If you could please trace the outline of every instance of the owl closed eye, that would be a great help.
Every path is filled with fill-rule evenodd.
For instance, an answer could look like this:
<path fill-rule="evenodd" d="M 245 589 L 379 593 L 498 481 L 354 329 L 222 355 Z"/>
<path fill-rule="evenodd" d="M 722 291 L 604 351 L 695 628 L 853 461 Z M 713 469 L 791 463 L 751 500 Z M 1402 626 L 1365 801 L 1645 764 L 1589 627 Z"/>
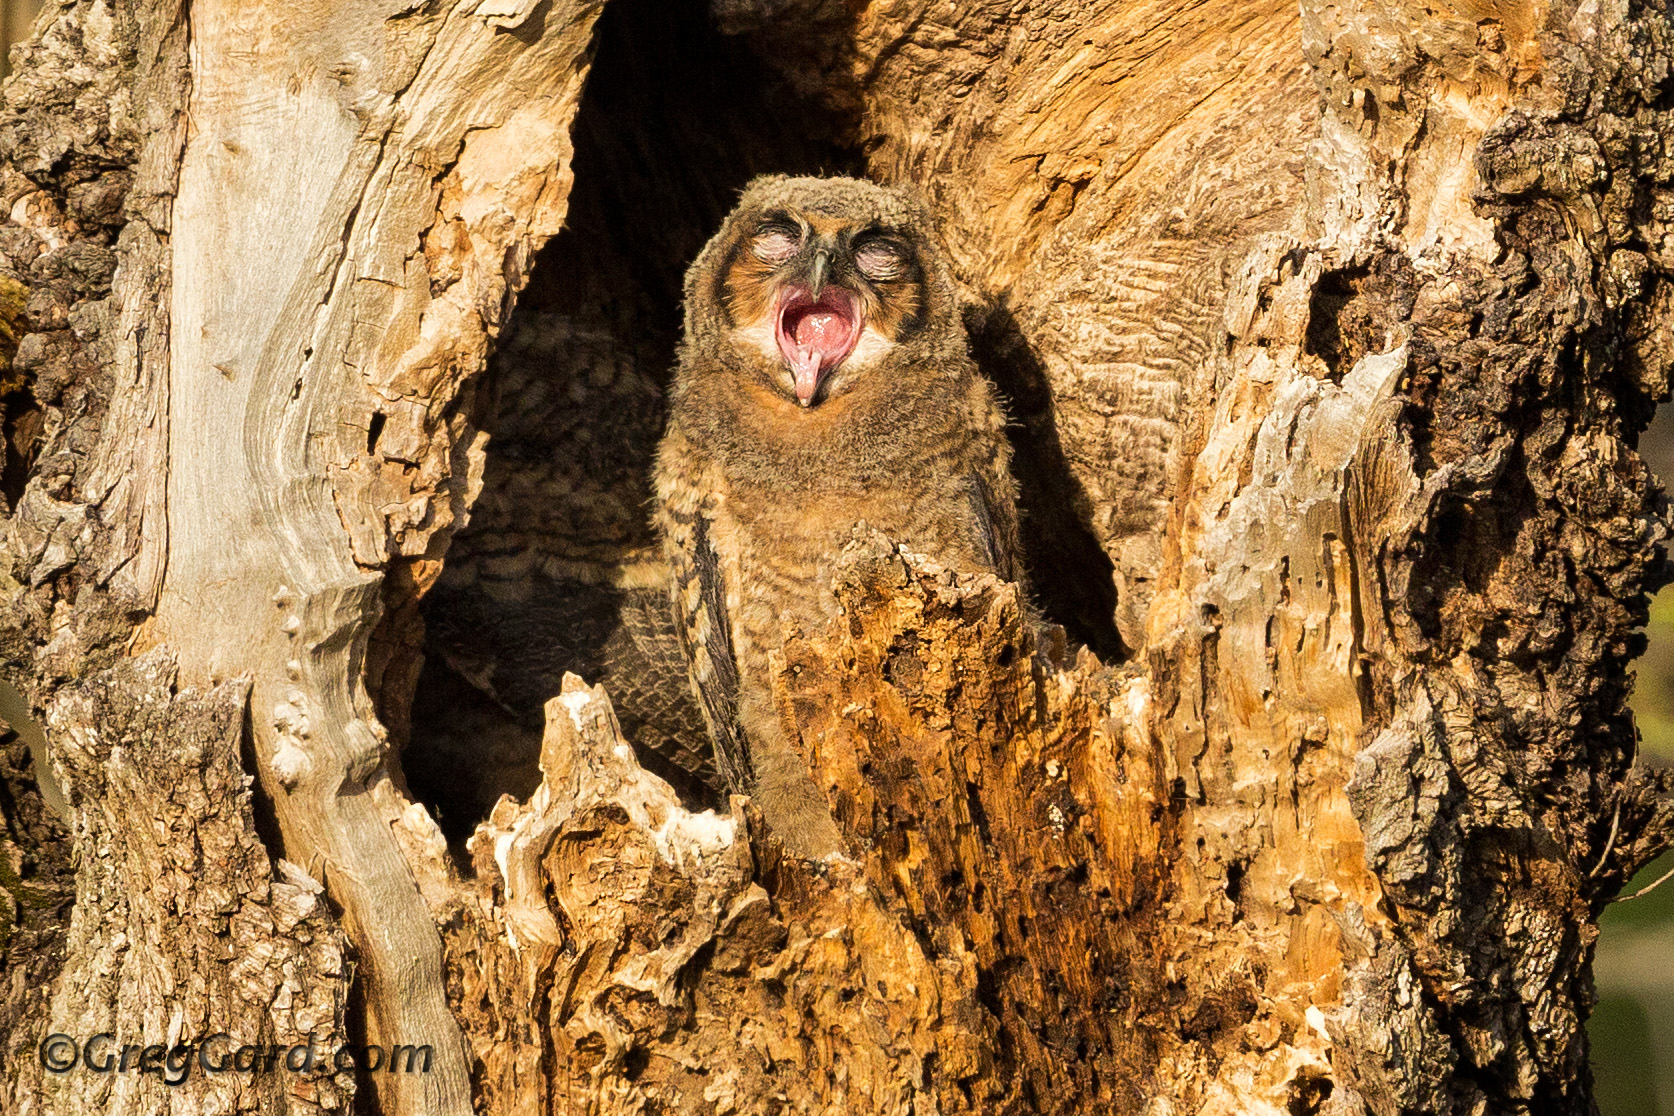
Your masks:
<path fill-rule="evenodd" d="M 905 258 L 901 249 L 887 240 L 873 239 L 865 242 L 855 249 L 854 258 L 856 266 L 862 275 L 871 280 L 882 282 L 899 278 L 905 270 Z"/>
<path fill-rule="evenodd" d="M 802 236 L 799 228 L 787 222 L 775 221 L 763 224 L 757 231 L 751 242 L 751 251 L 760 260 L 774 264 L 782 263 L 796 255 L 801 249 Z"/>

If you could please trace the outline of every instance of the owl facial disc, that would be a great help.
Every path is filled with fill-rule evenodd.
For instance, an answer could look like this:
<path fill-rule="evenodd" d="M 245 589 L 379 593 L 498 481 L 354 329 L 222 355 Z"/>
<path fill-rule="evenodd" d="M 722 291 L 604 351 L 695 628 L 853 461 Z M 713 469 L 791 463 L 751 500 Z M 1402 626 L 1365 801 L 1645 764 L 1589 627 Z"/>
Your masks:
<path fill-rule="evenodd" d="M 808 286 L 797 285 L 788 288 L 781 294 L 775 317 L 775 342 L 791 369 L 798 403 L 805 408 L 811 405 L 824 377 L 854 351 L 862 330 L 862 316 L 858 296 L 843 288 L 826 285 L 816 297 Z"/>

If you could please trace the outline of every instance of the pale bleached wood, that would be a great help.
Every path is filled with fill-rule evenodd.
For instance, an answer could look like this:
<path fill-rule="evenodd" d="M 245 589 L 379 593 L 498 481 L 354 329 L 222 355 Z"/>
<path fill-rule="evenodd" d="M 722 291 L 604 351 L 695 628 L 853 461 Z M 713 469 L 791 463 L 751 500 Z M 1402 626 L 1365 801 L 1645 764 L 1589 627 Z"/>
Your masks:
<path fill-rule="evenodd" d="M 379 613 L 382 570 L 445 541 L 471 479 L 453 471 L 455 445 L 475 438 L 451 405 L 481 361 L 530 253 L 559 226 L 568 187 L 568 128 L 580 91 L 595 4 L 556 5 L 479 15 L 474 3 L 432 8 L 390 3 L 285 7 L 211 2 L 193 6 L 191 122 L 173 211 L 168 564 L 154 629 L 192 679 L 250 673 L 255 753 L 291 858 L 319 877 L 342 908 L 367 978 L 368 1034 L 377 1042 L 433 1045 L 437 1064 L 430 1075 L 375 1075 L 385 1112 L 439 1114 L 470 1110 L 467 1052 L 445 999 L 439 939 L 415 877 L 439 871 L 437 863 L 409 863 L 393 829 L 433 825 L 390 788 L 385 739 L 361 680 L 366 641 Z M 380 416 L 383 436 L 371 444 L 372 416 Z"/>

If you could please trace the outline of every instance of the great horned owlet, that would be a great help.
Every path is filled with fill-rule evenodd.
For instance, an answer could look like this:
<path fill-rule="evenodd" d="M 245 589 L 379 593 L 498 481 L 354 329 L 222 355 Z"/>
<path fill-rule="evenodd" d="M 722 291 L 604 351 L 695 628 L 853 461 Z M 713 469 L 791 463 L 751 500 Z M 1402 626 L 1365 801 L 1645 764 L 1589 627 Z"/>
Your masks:
<path fill-rule="evenodd" d="M 836 559 L 859 521 L 953 571 L 992 571 L 1007 580 L 1019 580 L 1015 495 L 1002 409 L 968 353 L 950 274 L 925 207 L 909 192 L 853 179 L 772 177 L 756 180 L 686 274 L 685 332 L 657 467 L 658 524 L 663 536 L 675 621 L 722 775 L 734 791 L 751 794 L 791 852 L 815 858 L 842 847 L 822 790 L 781 727 L 771 696 L 768 655 L 783 639 L 785 619 L 806 631 L 820 631 L 837 610 L 832 583 Z"/>

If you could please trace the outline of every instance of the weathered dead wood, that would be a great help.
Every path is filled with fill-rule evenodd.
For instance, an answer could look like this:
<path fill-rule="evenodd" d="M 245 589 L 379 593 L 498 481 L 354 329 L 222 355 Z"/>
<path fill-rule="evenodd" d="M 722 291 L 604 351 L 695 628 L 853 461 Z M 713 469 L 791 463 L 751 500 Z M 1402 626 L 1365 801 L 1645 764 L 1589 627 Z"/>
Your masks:
<path fill-rule="evenodd" d="M 94 667 L 83 657 L 126 638 L 142 612 L 156 612 L 131 648 L 165 644 L 188 685 L 249 677 L 255 753 L 290 856 L 330 887 L 359 949 L 372 1041 L 430 1043 L 439 1062 L 431 1075 L 377 1079 L 388 1111 L 460 1112 L 470 1108 L 464 1049 L 443 998 L 439 939 L 418 891 L 391 825 L 428 824 L 389 789 L 382 739 L 359 677 L 366 640 L 378 616 L 381 570 L 409 561 L 408 582 L 426 583 L 480 468 L 480 437 L 468 430 L 457 403 L 538 243 L 557 229 L 568 187 L 568 135 L 596 6 L 489 9 L 322 5 L 275 14 L 245 5 L 88 5 L 54 13 L 31 66 L 12 85 L 13 166 L 49 186 L 12 211 L 35 216 L 49 257 L 77 232 L 64 199 L 122 227 L 121 241 L 98 257 L 110 295 L 82 308 L 41 309 L 19 347 L 48 415 L 46 447 L 64 446 L 72 418 L 87 432 L 58 469 L 40 468 L 13 522 L 17 575 L 46 590 L 14 599 L 25 629 L 20 681 L 44 703 L 41 664 L 75 675 Z M 80 610 L 43 651 L 28 646 L 31 607 L 41 628 L 56 596 Z M 94 403 L 75 411 L 47 392 L 49 369 Z M 92 164 L 63 171 L 65 149 Z M 58 268 L 90 266 L 67 249 Z"/>
<path fill-rule="evenodd" d="M 536 246 L 558 228 L 568 189 L 569 139 L 595 4 L 288 8 L 284 19 L 247 3 L 193 6 L 192 135 L 183 150 L 173 214 L 169 425 L 192 436 L 169 438 L 170 558 L 153 636 L 174 649 L 191 678 L 250 671 L 255 756 L 291 858 L 321 877 L 340 906 L 365 968 L 368 1036 L 384 1045 L 425 1042 L 437 1050 L 434 1074 L 375 1076 L 388 1112 L 466 1112 L 470 1103 L 465 1049 L 443 998 L 440 941 L 414 880 L 431 866 L 405 857 L 395 830 L 414 826 L 421 845 L 434 827 L 390 786 L 385 738 L 362 682 L 365 646 L 378 612 L 380 573 L 390 562 L 413 562 L 411 577 L 425 585 L 480 468 L 480 446 L 458 406 Z"/>
<path fill-rule="evenodd" d="M 944 1110 L 958 1110 L 954 1085 L 976 1110 L 1077 1111 L 1094 1105 L 1134 1111 L 1148 1094 L 1157 1048 L 1145 1015 L 1157 1009 L 1162 992 L 1156 903 L 1167 846 L 1166 789 L 1142 721 L 1129 723 L 1146 699 L 1134 675 L 1111 676 L 1085 651 L 1073 668 L 1041 653 L 1012 586 L 916 565 L 876 538 L 856 539 L 836 588 L 847 614 L 831 633 L 813 633 L 786 642 L 780 705 L 823 781 L 846 840 L 889 912 L 910 928 L 944 977 L 944 1000 L 970 989 L 980 1046 L 939 1048 Z"/>
<path fill-rule="evenodd" d="M 251 783 L 240 758 L 248 681 L 235 679 L 206 692 L 177 688 L 175 667 L 166 653 L 155 651 L 56 692 L 49 713 L 57 769 L 76 812 L 80 848 L 105 852 L 84 859 L 50 1018 L 15 1055 L 0 1091 L 9 1111 L 114 1111 L 199 1113 L 215 1111 L 349 1111 L 353 1074 L 321 1072 L 296 1081 L 288 1074 L 205 1073 L 198 1064 L 196 1044 L 218 1033 L 233 1037 L 211 1048 L 211 1065 L 245 1045 L 315 1046 L 325 1054 L 344 1041 L 342 1022 L 351 979 L 344 941 L 317 882 L 295 865 L 273 863 L 253 823 Z M 45 1069 L 35 1047 L 51 1032 L 83 1042 L 107 1034 L 88 1058 L 136 1061 L 126 1046 L 188 1047 L 162 1073 L 93 1073 L 81 1066 L 60 1074 Z"/>
<path fill-rule="evenodd" d="M 547 1102 L 560 1112 L 598 1101 L 612 1110 L 771 1111 L 777 1099 L 869 1111 L 1139 1112 L 1154 1104 L 1219 1102 L 1231 1111 L 1283 1110 L 1296 1095 L 1313 1096 L 1329 1073 L 1324 1032 L 1283 1026 L 1335 1004 L 1336 984 L 1292 981 L 1258 1027 L 1245 1026 L 1252 968 L 1265 962 L 1262 938 L 1208 935 L 1183 893 L 1202 869 L 1201 859 L 1173 857 L 1175 819 L 1144 676 L 1107 670 L 1085 653 L 1072 668 L 1040 654 L 1011 585 L 959 578 L 861 537 L 836 588 L 846 613 L 829 633 L 793 633 L 782 658 L 780 709 L 824 781 L 854 858 L 817 865 L 785 860 L 736 804 L 731 819 L 686 813 L 666 786 L 637 768 L 601 693 L 574 684 L 550 707 L 541 786 L 526 807 L 506 800 L 473 840 L 480 891 L 449 934 L 450 954 L 465 975 L 456 997 L 498 1097 L 531 1078 L 536 1057 L 503 1005 L 530 1002 L 569 1078 Z M 1367 887 L 1364 864 L 1325 845 L 1319 856 L 1348 884 Z M 1344 393 L 1337 418 L 1352 421 L 1356 403 Z"/>
<path fill-rule="evenodd" d="M 686 812 L 667 785 L 639 769 L 602 692 L 572 679 L 549 707 L 541 786 L 524 806 L 506 799 L 472 840 L 479 889 L 452 924 L 449 956 L 462 976 L 456 1001 L 484 1065 L 485 1094 L 496 1111 L 770 1111 L 782 1107 L 882 1112 L 987 1111 L 1020 1103 L 1058 1112 L 1111 1092 L 1107 1049 L 1081 1064 L 1069 1045 L 1045 1059 L 1028 1028 L 1090 990 L 1084 979 L 1057 1004 L 1041 1006 L 1028 970 L 983 993 L 984 969 L 1004 960 L 994 940 L 1014 882 L 983 854 L 987 838 L 1061 844 L 1066 824 L 1046 810 L 1003 815 L 983 834 L 957 809 L 921 834 L 911 818 L 898 818 L 874 847 L 869 813 L 847 828 L 865 853 L 817 864 L 788 859 L 738 798 L 730 816 Z M 1014 802 L 1028 793 L 1004 779 L 1022 767 L 1045 775 L 1041 754 L 1069 754 L 1067 741 L 1042 739 L 1034 697 L 1034 661 L 1013 588 L 991 580 L 958 588 L 885 552 L 862 551 L 857 576 L 871 586 L 871 605 L 854 614 L 858 631 L 837 644 L 796 640 L 787 650 L 783 700 L 794 725 L 851 759 L 880 736 L 890 745 L 938 740 L 958 753 L 961 804 L 966 768 L 1017 750 L 1020 760 L 993 768 L 983 793 Z M 983 653 L 1012 648 L 999 688 L 1023 698 L 1020 705 L 965 703 L 942 688 L 853 717 L 838 716 L 829 699 L 845 691 L 892 694 L 878 658 L 851 678 L 838 670 L 861 647 L 881 647 L 882 634 L 915 635 L 925 671 L 958 671 Z M 1106 785 L 1112 801 L 1104 820 L 1128 857 L 1156 855 L 1150 793 Z M 1076 689 L 1097 666 L 1088 658 L 1077 676 L 1059 675 L 1054 688 L 1076 712 L 1053 720 L 1085 727 L 1103 709 Z M 1091 975 L 1053 933 L 1074 923 L 1046 911 L 1036 940 L 1057 965 Z M 948 895 L 946 838 L 957 833 L 970 875 Z M 1107 1042 L 1122 1026 L 1102 999 L 1072 1020 L 1093 1019 Z M 864 792 L 851 766 L 834 775 L 852 806 Z M 1002 1022 L 992 1005 L 1032 988 Z M 980 726 L 967 721 L 972 710 L 1011 712 Z M 1130 943 L 1134 927 L 1083 922 L 1082 929 L 1102 925 Z M 542 1099 L 527 1085 L 551 1065 Z M 962 732 L 954 732 L 946 704 L 957 706 Z M 969 922 L 943 922 L 962 907 Z M 1032 1045 L 1009 1054 L 1010 1038 Z M 887 762 L 910 767 L 898 751 Z"/>

